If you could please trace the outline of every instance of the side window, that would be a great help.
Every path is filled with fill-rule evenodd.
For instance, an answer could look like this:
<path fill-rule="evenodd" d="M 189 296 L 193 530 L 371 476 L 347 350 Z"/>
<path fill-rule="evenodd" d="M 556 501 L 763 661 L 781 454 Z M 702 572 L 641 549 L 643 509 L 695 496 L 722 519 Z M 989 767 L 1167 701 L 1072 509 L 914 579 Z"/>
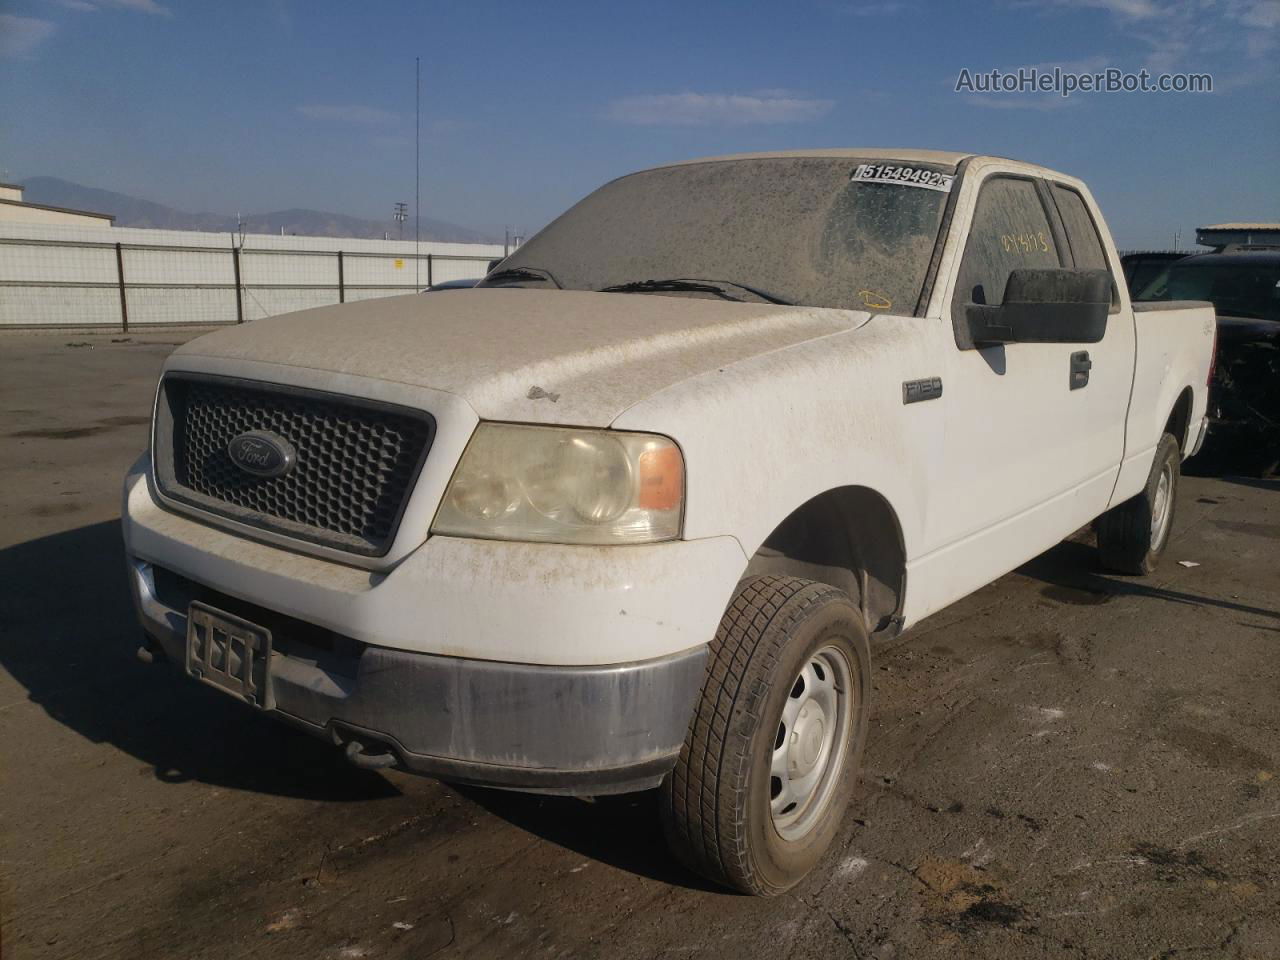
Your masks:
<path fill-rule="evenodd" d="M 1074 265 L 1079 268 L 1096 269 L 1110 269 L 1097 228 L 1081 195 L 1073 189 L 1054 184 L 1051 189 L 1064 225 L 1069 245 L 1074 258 Z"/>
<path fill-rule="evenodd" d="M 1001 304 L 1009 274 L 1016 268 L 1060 267 L 1062 262 L 1049 221 L 1034 182 L 1027 179 L 1001 176 L 988 179 L 981 188 L 960 268 L 954 300 L 958 309 L 968 302 L 995 305 Z"/>
<path fill-rule="evenodd" d="M 1074 262 L 1074 266 L 1078 268 L 1110 270 L 1098 229 L 1081 195 L 1071 188 L 1056 184 L 1050 188 L 1060 214 Z M 1112 274 L 1112 308 L 1118 307 L 1118 289 Z"/>

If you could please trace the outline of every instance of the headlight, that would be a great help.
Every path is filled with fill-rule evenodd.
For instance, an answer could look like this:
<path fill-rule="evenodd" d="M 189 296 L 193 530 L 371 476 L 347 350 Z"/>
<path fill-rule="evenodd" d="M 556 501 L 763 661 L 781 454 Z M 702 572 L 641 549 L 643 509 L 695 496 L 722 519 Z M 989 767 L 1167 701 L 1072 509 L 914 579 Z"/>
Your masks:
<path fill-rule="evenodd" d="M 564 543 L 603 544 L 637 543 L 673 539 L 679 536 L 683 501 L 684 467 L 680 449 L 669 439 L 655 435 L 486 423 L 479 425 L 451 481 L 432 527 L 432 533 L 466 537 Z"/>

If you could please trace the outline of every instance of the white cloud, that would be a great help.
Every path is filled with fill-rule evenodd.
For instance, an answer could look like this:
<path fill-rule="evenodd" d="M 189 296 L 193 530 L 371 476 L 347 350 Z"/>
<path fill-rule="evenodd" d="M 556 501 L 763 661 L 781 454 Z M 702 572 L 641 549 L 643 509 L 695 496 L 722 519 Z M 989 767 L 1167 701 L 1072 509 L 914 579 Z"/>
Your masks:
<path fill-rule="evenodd" d="M 26 17 L 6 13 L 0 15 L 0 57 L 9 58 L 25 57 L 31 53 L 55 32 L 56 26 L 52 22 L 36 18 Z"/>
<path fill-rule="evenodd" d="M 745 94 L 682 93 L 633 96 L 614 100 L 609 107 L 609 117 L 617 122 L 640 125 L 674 125 L 687 126 L 769 124 L 804 122 L 819 119 L 835 105 L 832 100 L 800 98 L 789 91 L 774 90 Z"/>
<path fill-rule="evenodd" d="M 995 109 L 1046 111 L 1059 109 L 1073 105 L 1079 101 L 1055 95 L 1021 97 L 1002 95 L 970 95 L 964 97 L 965 102 L 974 106 Z"/>
<path fill-rule="evenodd" d="M 379 108 L 363 105 L 328 105 L 314 104 L 298 106 L 298 112 L 312 119 L 364 125 L 378 125 L 395 123 L 398 119 L 397 114 Z"/>
<path fill-rule="evenodd" d="M 838 14 L 859 17 L 868 17 L 891 16 L 906 10 L 912 5 L 902 0 L 873 0 L 873 2 L 850 2 L 829 4 L 829 9 Z"/>
<path fill-rule="evenodd" d="M 437 120 L 432 120 L 427 125 L 427 135 L 442 137 L 465 133 L 483 125 L 480 121 L 472 119 L 442 118 Z"/>
<path fill-rule="evenodd" d="M 1120 17 L 1136 20 L 1144 20 L 1160 16 L 1162 11 L 1158 4 L 1152 0 L 1076 0 L 1080 5 L 1102 9 L 1106 10 Z"/>
<path fill-rule="evenodd" d="M 1280 27 L 1280 0 L 1236 0 L 1226 5 L 1226 12 L 1228 17 L 1239 21 L 1242 25 L 1260 29 L 1275 29 Z"/>
<path fill-rule="evenodd" d="M 1008 68 L 1003 72 L 1016 72 L 1020 70 L 1031 71 L 1042 73 L 1051 73 L 1056 69 L 1060 69 L 1063 73 L 1090 74 L 1104 70 L 1109 64 L 1108 58 L 1100 55 L 1067 61 L 1053 61 Z"/>
<path fill-rule="evenodd" d="M 171 11 L 167 8 L 162 6 L 153 0 L 100 0 L 104 6 L 113 6 L 144 13 L 158 15 L 171 16 Z"/>
<path fill-rule="evenodd" d="M 1028 0 L 1021 6 L 1044 6 L 1068 8 L 1087 8 L 1104 10 L 1124 19 L 1133 20 L 1145 20 L 1160 16 L 1163 11 L 1157 0 Z"/>
<path fill-rule="evenodd" d="M 1099 10 L 1109 13 L 1122 34 L 1145 45 L 1148 53 L 1140 65 L 1155 73 L 1210 70 L 1213 62 L 1234 65 L 1241 57 L 1255 60 L 1268 57 L 1280 41 L 1280 0 L 1013 0 L 1015 6 L 1039 8 L 1043 10 Z"/>
<path fill-rule="evenodd" d="M 1250 57 L 1259 58 L 1269 55 L 1280 39 L 1280 0 L 1228 0 L 1225 9 L 1226 16 L 1244 28 L 1246 49 Z"/>
<path fill-rule="evenodd" d="M 153 0 L 57 0 L 61 5 L 70 9 L 87 12 L 94 12 L 107 9 L 119 9 L 161 16 L 172 16 L 172 12 L 168 8 Z"/>

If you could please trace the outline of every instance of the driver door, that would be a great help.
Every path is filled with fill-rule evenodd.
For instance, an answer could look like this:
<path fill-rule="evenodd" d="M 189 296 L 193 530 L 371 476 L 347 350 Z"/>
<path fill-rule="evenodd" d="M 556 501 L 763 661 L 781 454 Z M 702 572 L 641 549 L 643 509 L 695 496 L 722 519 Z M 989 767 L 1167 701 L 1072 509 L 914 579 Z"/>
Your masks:
<path fill-rule="evenodd" d="M 945 377 L 945 440 L 935 511 L 931 511 L 930 538 L 938 571 L 936 607 L 998 577 L 1058 542 L 1106 508 L 1122 456 L 1125 409 L 1132 376 L 1132 326 L 1125 330 L 1113 313 L 1103 340 L 1097 343 L 1014 343 L 963 349 L 958 341 L 948 345 L 949 362 Z M 995 173 L 983 180 L 951 297 L 948 335 L 959 327 L 967 303 L 1000 304 L 1010 272 L 1018 268 L 1069 267 L 1076 264 L 1053 198 L 1044 182 L 1022 175 Z"/>

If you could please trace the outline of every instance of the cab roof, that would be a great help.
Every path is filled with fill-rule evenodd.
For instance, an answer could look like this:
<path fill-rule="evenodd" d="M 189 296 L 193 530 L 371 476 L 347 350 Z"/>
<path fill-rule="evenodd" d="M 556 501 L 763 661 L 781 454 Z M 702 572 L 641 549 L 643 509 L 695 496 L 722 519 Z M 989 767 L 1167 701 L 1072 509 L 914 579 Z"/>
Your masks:
<path fill-rule="evenodd" d="M 827 156 L 863 160 L 912 160 L 927 164 L 944 164 L 954 166 L 974 154 L 961 154 L 948 150 L 914 150 L 910 148 L 875 147 L 829 147 L 822 150 L 772 150 L 751 154 L 728 154 L 721 156 L 705 156 L 690 160 L 682 160 L 662 166 L 683 166 L 687 164 L 711 164 L 721 160 L 770 160 L 780 157 Z"/>
<path fill-rule="evenodd" d="M 998 156 L 913 148 L 847 147 L 841 148 L 806 149 L 745 153 L 698 158 L 657 166 L 653 170 L 694 164 L 754 159 L 799 158 L 839 158 L 929 163 L 950 167 L 953 171 L 963 160 L 989 161 L 1016 166 L 1028 175 L 1068 181 L 1076 179 L 1065 174 L 1040 165 Z"/>
<path fill-rule="evenodd" d="M 805 149 L 745 153 L 698 158 L 661 165 L 661 167 L 735 160 L 785 158 L 838 158 L 913 161 L 948 165 L 953 167 L 961 161 L 975 155 L 959 152 L 904 148 L 847 147 L 843 148 Z"/>

